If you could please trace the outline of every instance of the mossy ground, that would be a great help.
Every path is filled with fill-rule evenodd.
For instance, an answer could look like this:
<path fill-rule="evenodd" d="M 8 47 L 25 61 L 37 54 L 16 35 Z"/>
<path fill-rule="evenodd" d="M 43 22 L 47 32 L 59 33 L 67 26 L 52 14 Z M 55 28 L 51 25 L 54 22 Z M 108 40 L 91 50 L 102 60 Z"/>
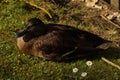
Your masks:
<path fill-rule="evenodd" d="M 74 2 L 64 3 L 64 5 L 60 5 L 63 3 L 57 4 L 52 0 L 51 2 L 46 0 L 29 0 L 32 2 L 44 8 L 48 11 L 49 11 L 52 16 L 52 18 L 48 18 L 50 17 L 45 13 L 44 12 L 29 5 L 24 2 L 21 2 L 17 0 L 3 0 L 1 1 L 0 2 L 0 51 L 0 80 L 120 80 L 120 71 L 116 68 L 109 65 L 103 61 L 101 59 L 102 56 L 106 58 L 119 65 L 120 65 L 120 29 L 111 24 L 100 17 L 98 16 L 99 11 L 97 9 L 93 9 L 87 8 L 85 7 L 83 2 Z M 43 22 L 48 23 L 56 23 L 68 25 L 76 27 L 80 29 L 88 31 L 98 35 L 106 39 L 113 41 L 113 47 L 115 48 L 111 48 L 104 52 L 94 56 L 85 57 L 81 59 L 74 61 L 66 63 L 64 62 L 58 62 L 46 61 L 37 57 L 23 54 L 19 51 L 16 45 L 16 39 L 14 38 L 14 34 L 18 31 L 24 27 L 24 23 L 30 18 L 32 18 L 33 17 L 39 17 Z M 91 60 L 94 64 L 90 67 L 87 66 L 86 63 L 87 60 Z M 81 72 L 87 72 L 88 74 L 85 78 L 81 77 Z M 79 20 L 82 19 L 80 15 L 84 15 L 82 14 L 87 15 L 87 18 L 83 21 Z M 72 73 L 72 69 L 76 67 L 80 70 L 76 73 Z M 79 14 L 78 16 L 75 14 Z"/>

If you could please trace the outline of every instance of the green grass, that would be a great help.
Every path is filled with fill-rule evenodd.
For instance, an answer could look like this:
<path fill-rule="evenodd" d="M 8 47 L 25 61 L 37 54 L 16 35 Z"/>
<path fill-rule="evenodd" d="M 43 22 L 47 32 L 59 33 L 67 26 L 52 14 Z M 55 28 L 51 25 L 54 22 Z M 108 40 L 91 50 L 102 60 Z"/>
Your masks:
<path fill-rule="evenodd" d="M 32 1 L 36 4 L 44 8 L 52 14 L 53 18 L 51 19 L 50 20 L 49 16 L 42 11 L 26 4 L 24 2 L 20 2 L 16 0 L 4 0 L 0 1 L 0 80 L 120 80 L 120 71 L 116 68 L 109 65 L 103 61 L 102 61 L 100 57 L 103 56 L 115 63 L 119 65 L 120 65 L 120 30 L 111 24 L 105 21 L 101 18 L 94 16 L 91 15 L 97 10 L 93 10 L 93 12 L 90 12 L 91 9 L 84 7 L 84 4 L 81 2 L 76 3 L 72 2 L 68 3 L 67 5 L 63 6 L 50 2 L 46 2 L 43 0 L 34 0 L 36 1 L 30 0 Z M 109 40 L 113 41 L 113 44 L 114 48 L 111 48 L 103 53 L 101 53 L 98 55 L 83 58 L 79 60 L 74 61 L 65 63 L 66 62 L 58 62 L 46 61 L 37 57 L 32 56 L 23 54 L 18 50 L 16 43 L 16 39 L 14 38 L 14 34 L 18 31 L 24 27 L 24 23 L 30 18 L 32 18 L 33 17 L 38 17 L 44 21 L 46 23 L 56 23 L 65 24 L 77 27 L 77 28 L 91 32 L 101 36 L 102 37 Z M 76 14 L 84 14 L 82 13 L 89 15 L 87 20 L 83 22 L 79 21 L 79 20 L 72 17 Z M 93 61 L 93 65 L 90 67 L 87 66 L 85 62 L 89 60 Z M 81 72 L 87 72 L 88 74 L 85 78 L 81 77 Z M 72 73 L 72 69 L 76 67 L 80 70 L 76 73 Z"/>

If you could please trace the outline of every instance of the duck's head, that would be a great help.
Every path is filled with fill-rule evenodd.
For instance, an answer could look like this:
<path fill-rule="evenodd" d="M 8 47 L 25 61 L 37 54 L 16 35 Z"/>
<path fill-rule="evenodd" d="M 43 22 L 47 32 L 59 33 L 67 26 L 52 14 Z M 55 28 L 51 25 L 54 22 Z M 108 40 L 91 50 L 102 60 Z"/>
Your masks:
<path fill-rule="evenodd" d="M 15 36 L 16 38 L 23 37 L 26 42 L 26 38 L 28 38 L 29 39 L 30 38 L 31 39 L 32 38 L 43 34 L 45 31 L 44 23 L 39 19 L 37 18 L 32 18 L 28 20 L 25 24 L 25 28 L 21 31 L 17 33 L 16 34 Z M 27 41 L 28 41 L 29 40 L 27 40 Z"/>

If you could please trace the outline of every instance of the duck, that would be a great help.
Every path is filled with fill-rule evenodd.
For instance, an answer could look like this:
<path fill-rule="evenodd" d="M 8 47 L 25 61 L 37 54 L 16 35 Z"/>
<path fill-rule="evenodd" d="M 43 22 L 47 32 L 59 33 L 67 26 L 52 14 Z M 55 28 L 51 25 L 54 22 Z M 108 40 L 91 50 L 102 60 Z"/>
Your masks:
<path fill-rule="evenodd" d="M 25 54 L 32 55 L 42 58 L 46 60 L 56 61 L 72 59 L 74 57 L 80 57 L 78 58 L 85 56 L 92 55 L 92 52 L 96 52 L 97 54 L 97 51 L 106 50 L 111 46 L 112 41 L 106 40 L 100 37 L 99 36 L 87 31 L 81 30 L 77 28 L 71 26 L 60 24 L 56 24 L 50 23 L 46 24 L 41 20 L 39 18 L 33 17 L 34 18 L 30 18 L 25 24 L 25 28 L 22 30 L 16 33 L 15 36 L 17 41 L 17 45 L 20 51 Z"/>

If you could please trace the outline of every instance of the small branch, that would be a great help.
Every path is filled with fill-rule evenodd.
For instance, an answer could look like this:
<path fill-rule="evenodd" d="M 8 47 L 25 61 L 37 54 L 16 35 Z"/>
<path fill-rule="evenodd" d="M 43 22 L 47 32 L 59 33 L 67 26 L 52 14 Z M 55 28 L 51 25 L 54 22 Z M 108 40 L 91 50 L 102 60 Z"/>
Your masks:
<path fill-rule="evenodd" d="M 112 24 L 118 28 L 120 28 L 120 26 L 107 19 L 105 16 L 101 15 L 100 15 L 102 18 Z"/>
<path fill-rule="evenodd" d="M 115 64 L 116 63 L 114 63 L 103 57 L 101 59 L 112 66 L 118 68 L 120 71 L 120 66 Z"/>
<path fill-rule="evenodd" d="M 51 14 L 46 10 L 43 8 L 31 2 L 25 1 L 26 0 L 21 0 L 19 1 L 23 1 L 28 4 L 34 7 L 42 10 L 43 11 L 47 14 L 48 14 L 49 17 L 52 18 Z"/>

